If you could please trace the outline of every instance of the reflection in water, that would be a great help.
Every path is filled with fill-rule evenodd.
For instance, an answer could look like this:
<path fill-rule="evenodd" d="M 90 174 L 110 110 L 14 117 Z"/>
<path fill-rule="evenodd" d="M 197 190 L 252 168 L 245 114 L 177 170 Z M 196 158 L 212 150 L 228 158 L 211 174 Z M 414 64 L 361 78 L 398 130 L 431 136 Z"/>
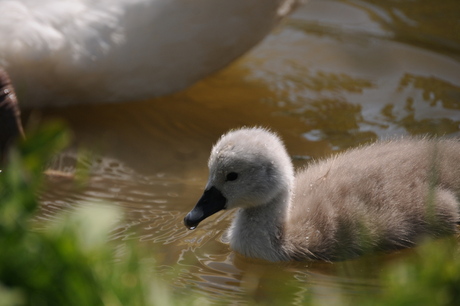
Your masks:
<path fill-rule="evenodd" d="M 301 114 L 307 124 L 313 129 L 302 135 L 309 140 L 327 139 L 334 150 L 357 146 L 357 145 L 376 140 L 377 135 L 373 132 L 360 129 L 359 123 L 363 122 L 362 109 L 361 105 L 356 105 L 338 100 L 314 100 Z"/>
<path fill-rule="evenodd" d="M 413 88 L 421 91 L 423 100 L 429 103 L 432 108 L 441 102 L 440 108 L 455 110 L 460 110 L 460 86 L 434 77 L 428 77 L 418 76 L 406 73 L 400 82 L 399 90 L 401 91 L 407 88 Z"/>
<path fill-rule="evenodd" d="M 308 117 L 303 121 L 307 124 L 304 133 L 308 140 L 320 140 L 328 142 L 330 148 L 341 149 L 377 138 L 408 134 L 443 134 L 458 135 L 459 128 L 457 122 L 460 115 L 458 102 L 460 78 L 460 63 L 450 57 L 424 49 L 401 43 L 383 30 L 382 23 L 391 21 L 386 12 L 394 8 L 390 6 L 381 9 L 372 3 L 359 1 L 345 8 L 342 1 L 313 1 L 312 6 L 305 5 L 287 21 L 285 30 L 276 33 L 254 52 L 249 55 L 250 61 L 242 64 L 251 68 L 249 79 L 264 81 L 276 95 L 273 105 L 283 106 L 284 113 Z M 428 93 L 443 105 L 422 105 Z M 415 109 L 413 116 L 405 113 L 404 104 L 410 100 Z M 346 125 L 335 128 L 333 121 L 342 116 L 342 109 L 344 117 L 352 120 L 342 120 Z M 337 143 L 335 135 L 343 134 L 350 138 Z M 448 7 L 455 6 L 459 11 L 457 3 L 449 2 Z M 348 111 L 353 109 L 357 111 L 352 117 Z M 417 5 L 425 1 L 415 1 L 410 5 Z M 348 12 L 349 18 L 344 18 L 343 12 Z M 314 12 L 307 11 L 312 7 L 318 9 Z M 394 117 L 387 117 L 390 110 Z M 329 105 L 317 107 L 323 102 Z M 414 25 L 413 32 L 419 31 Z M 424 24 L 422 18 L 418 24 Z M 408 76 L 413 76 L 412 82 Z"/>
<path fill-rule="evenodd" d="M 41 197 L 42 209 L 36 221 L 53 220 L 60 211 L 72 211 L 77 205 L 115 205 L 124 209 L 125 215 L 110 234 L 117 254 L 123 254 L 126 244 L 135 242 L 148 252 L 143 261 L 152 262 L 152 269 L 170 280 L 180 295 L 182 288 L 189 288 L 217 302 L 247 302 L 278 303 L 299 305 L 308 300 L 318 303 L 334 303 L 343 294 L 354 296 L 379 290 L 375 278 L 381 266 L 412 251 L 408 250 L 388 255 L 376 255 L 339 263 L 299 262 L 272 264 L 244 258 L 230 251 L 225 241 L 225 231 L 232 217 L 231 213 L 215 214 L 194 231 L 187 231 L 182 223 L 183 217 L 196 203 L 206 183 L 207 173 L 206 165 L 210 148 L 220 135 L 229 129 L 246 125 L 260 125 L 270 127 L 281 135 L 293 156 L 296 167 L 304 166 L 310 158 L 322 158 L 337 150 L 341 150 L 380 138 L 422 134 L 460 136 L 460 62 L 451 52 L 460 42 L 454 28 L 458 23 L 459 1 L 445 0 L 442 5 L 428 0 L 382 2 L 378 1 L 311 0 L 259 46 L 233 66 L 181 93 L 155 100 L 116 105 L 80 106 L 43 111 L 43 118 L 58 117 L 67 121 L 75 133 L 76 143 L 92 151 L 88 156 L 79 158 L 77 169 L 88 169 L 86 184 L 76 184 L 73 178 L 50 176 Z M 77 154 L 71 150 L 49 167 L 66 172 L 75 172 Z M 435 14 L 430 11 L 441 10 L 447 14 Z"/>
<path fill-rule="evenodd" d="M 460 26 L 460 21 L 458 17 L 460 10 L 457 0 L 445 0 L 435 6 L 431 0 L 403 1 L 392 1 L 390 5 L 378 0 L 356 0 L 355 3 L 367 12 L 370 17 L 384 28 L 392 32 L 395 40 L 433 50 L 458 57 L 460 49 L 460 43 L 458 33 Z"/>
<path fill-rule="evenodd" d="M 443 136 L 451 134 L 458 135 L 460 124 L 460 87 L 434 77 L 428 77 L 418 76 L 407 73 L 402 77 L 398 91 L 407 97 L 402 103 L 393 105 L 389 104 L 382 110 L 382 114 L 395 124 L 404 128 L 411 134 L 416 134 L 423 135 L 427 134 Z"/>

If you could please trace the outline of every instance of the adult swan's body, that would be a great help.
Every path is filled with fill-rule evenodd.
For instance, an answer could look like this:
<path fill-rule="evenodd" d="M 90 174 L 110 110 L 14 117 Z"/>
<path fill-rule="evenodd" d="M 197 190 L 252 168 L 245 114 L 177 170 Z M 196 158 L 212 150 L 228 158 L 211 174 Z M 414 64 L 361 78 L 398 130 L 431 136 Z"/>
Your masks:
<path fill-rule="evenodd" d="M 0 0 L 0 63 L 9 73 L 20 97 L 22 106 L 31 107 L 77 103 L 115 102 L 149 98 L 177 91 L 222 68 L 260 41 L 298 0 L 199 0 L 195 1 L 177 0 L 101 0 L 97 1 L 71 0 Z"/>
<path fill-rule="evenodd" d="M 456 232 L 460 216 L 460 141 L 454 140 L 404 139 L 378 143 L 349 151 L 327 160 L 312 164 L 295 175 L 291 161 L 280 139 L 275 135 L 263 129 L 256 128 L 232 131 L 222 137 L 212 150 L 209 162 L 210 176 L 203 196 L 193 210 L 185 217 L 184 222 L 187 227 L 194 228 L 204 219 L 222 209 L 239 208 L 229 231 L 230 247 L 246 256 L 275 261 L 295 259 L 311 259 L 334 260 L 356 256 L 366 251 L 395 249 L 414 245 L 423 235 L 436 236 Z"/>

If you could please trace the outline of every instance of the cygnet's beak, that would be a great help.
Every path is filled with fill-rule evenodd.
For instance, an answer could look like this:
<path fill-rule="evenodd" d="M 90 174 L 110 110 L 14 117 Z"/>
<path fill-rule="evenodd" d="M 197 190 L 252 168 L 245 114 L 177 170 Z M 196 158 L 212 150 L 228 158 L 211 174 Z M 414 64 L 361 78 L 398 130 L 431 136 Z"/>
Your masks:
<path fill-rule="evenodd" d="M 188 213 L 184 219 L 184 225 L 189 229 L 195 229 L 201 221 L 212 215 L 220 210 L 225 209 L 227 200 L 219 190 L 214 187 L 210 187 L 212 188 L 207 189 L 202 196 L 194 208 Z"/>

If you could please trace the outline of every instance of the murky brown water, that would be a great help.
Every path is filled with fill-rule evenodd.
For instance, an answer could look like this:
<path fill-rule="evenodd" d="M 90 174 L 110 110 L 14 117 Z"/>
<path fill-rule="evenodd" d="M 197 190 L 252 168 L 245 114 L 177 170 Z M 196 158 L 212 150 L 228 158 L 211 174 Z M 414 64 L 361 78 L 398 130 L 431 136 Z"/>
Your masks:
<path fill-rule="evenodd" d="M 78 187 L 69 179 L 49 179 L 49 190 L 42 197 L 42 211 L 38 219 L 55 219 L 56 212 L 73 209 L 83 202 L 94 202 L 98 205 L 114 205 L 124 208 L 125 220 L 111 233 L 119 252 L 123 252 L 124 243 L 128 240 L 137 242 L 152 253 L 145 260 L 155 260 L 159 275 L 170 278 L 175 288 L 189 288 L 219 302 L 256 301 L 270 303 L 282 299 L 292 304 L 299 304 L 313 293 L 321 303 L 335 302 L 337 292 L 357 296 L 379 289 L 374 279 L 382 264 L 405 253 L 383 255 L 335 264 L 301 262 L 281 264 L 272 264 L 246 259 L 232 252 L 222 240 L 222 236 L 231 219 L 231 213 L 218 214 L 206 220 L 194 231 L 187 231 L 181 221 L 199 198 L 207 178 L 207 160 L 210 148 L 220 135 L 229 129 L 246 125 L 262 125 L 272 128 L 282 136 L 298 167 L 306 163 L 311 158 L 319 158 L 344 149 L 381 138 L 410 134 L 422 134 L 460 136 L 460 2 L 456 0 L 433 1 L 311 0 L 288 19 L 261 44 L 229 68 L 182 93 L 156 100 L 118 105 L 82 106 L 41 111 L 43 118 L 59 117 L 66 120 L 75 133 L 76 142 L 92 151 L 93 157 L 81 161 L 93 170 L 86 187 Z M 72 170 L 76 153 L 71 152 L 61 157 L 54 166 L 61 170 Z"/>

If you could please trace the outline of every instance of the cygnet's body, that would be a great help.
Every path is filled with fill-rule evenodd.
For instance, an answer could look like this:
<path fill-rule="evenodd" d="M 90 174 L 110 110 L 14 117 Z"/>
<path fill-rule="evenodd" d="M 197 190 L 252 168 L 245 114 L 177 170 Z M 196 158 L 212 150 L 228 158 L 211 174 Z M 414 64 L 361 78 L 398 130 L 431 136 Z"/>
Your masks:
<path fill-rule="evenodd" d="M 456 232 L 460 216 L 460 142 L 453 140 L 403 139 L 378 143 L 349 151 L 311 165 L 294 175 L 292 163 L 281 140 L 271 132 L 260 128 L 245 128 L 224 134 L 213 148 L 209 161 L 210 176 L 204 194 L 193 210 L 185 217 L 184 222 L 187 227 L 194 228 L 204 219 L 222 209 L 240 208 L 233 221 L 228 233 L 231 248 L 245 256 L 275 261 L 298 259 L 336 260 L 357 256 L 367 251 L 397 249 L 414 245 L 424 236 L 436 237 Z"/>
<path fill-rule="evenodd" d="M 80 0 L 9 0 L 0 2 L 0 65 L 8 71 L 21 99 L 22 107 L 37 107 L 83 103 L 121 102 L 145 99 L 178 91 L 224 67 L 255 45 L 296 5 L 297 0 L 101 0 L 94 1 Z"/>

